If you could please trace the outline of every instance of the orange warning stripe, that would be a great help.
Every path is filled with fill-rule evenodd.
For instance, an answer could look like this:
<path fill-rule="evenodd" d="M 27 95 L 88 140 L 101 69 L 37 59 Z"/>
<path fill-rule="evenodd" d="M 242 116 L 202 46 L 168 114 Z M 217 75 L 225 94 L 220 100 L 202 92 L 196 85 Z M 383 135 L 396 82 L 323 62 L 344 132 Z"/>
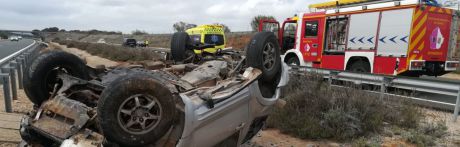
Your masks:
<path fill-rule="evenodd" d="M 429 12 L 431 12 L 443 14 L 450 14 L 448 15 L 452 14 L 453 10 L 452 12 L 452 9 L 445 8 L 439 7 L 428 7 Z"/>
<path fill-rule="evenodd" d="M 426 33 L 426 23 L 428 16 L 428 11 L 433 11 L 437 11 L 436 7 L 432 7 L 427 9 L 429 10 L 427 11 L 423 11 L 419 8 L 416 8 L 414 12 L 412 26 L 410 37 L 410 40 L 408 53 L 409 57 L 407 58 L 408 60 L 407 64 L 411 63 L 408 61 L 413 60 L 418 60 L 422 59 L 421 53 L 425 46 L 425 41 L 424 37 Z M 413 54 L 414 49 L 415 50 L 416 50 L 420 53 L 416 54 Z"/>

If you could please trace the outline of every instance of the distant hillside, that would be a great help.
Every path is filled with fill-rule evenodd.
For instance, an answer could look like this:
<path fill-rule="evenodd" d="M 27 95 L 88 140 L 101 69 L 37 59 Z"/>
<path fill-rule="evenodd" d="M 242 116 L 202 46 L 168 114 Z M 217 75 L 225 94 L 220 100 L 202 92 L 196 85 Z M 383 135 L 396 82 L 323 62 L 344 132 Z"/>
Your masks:
<path fill-rule="evenodd" d="M 122 44 L 123 38 L 125 37 L 129 38 L 133 38 L 137 40 L 148 40 L 151 47 L 159 47 L 170 48 L 170 41 L 172 34 L 160 34 L 138 35 L 120 35 L 116 34 L 112 35 L 94 34 L 84 33 L 59 32 L 54 33 L 46 33 L 45 36 L 46 40 L 53 40 L 57 39 L 62 40 L 72 40 L 84 42 L 88 42 L 95 43 L 102 39 L 107 43 L 112 44 Z M 232 33 L 226 33 L 227 43 L 227 47 L 240 48 L 244 48 L 250 40 L 251 36 L 255 33 L 251 32 L 236 32 Z"/>

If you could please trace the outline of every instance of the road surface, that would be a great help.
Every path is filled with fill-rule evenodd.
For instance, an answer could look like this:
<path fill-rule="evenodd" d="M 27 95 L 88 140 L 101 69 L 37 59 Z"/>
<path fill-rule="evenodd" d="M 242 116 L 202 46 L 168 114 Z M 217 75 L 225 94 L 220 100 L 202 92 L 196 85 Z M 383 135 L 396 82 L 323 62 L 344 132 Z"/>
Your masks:
<path fill-rule="evenodd" d="M 18 41 L 0 40 L 0 59 L 2 59 L 7 56 L 12 54 L 24 48 L 33 43 L 33 40 L 29 39 L 22 39 Z"/>

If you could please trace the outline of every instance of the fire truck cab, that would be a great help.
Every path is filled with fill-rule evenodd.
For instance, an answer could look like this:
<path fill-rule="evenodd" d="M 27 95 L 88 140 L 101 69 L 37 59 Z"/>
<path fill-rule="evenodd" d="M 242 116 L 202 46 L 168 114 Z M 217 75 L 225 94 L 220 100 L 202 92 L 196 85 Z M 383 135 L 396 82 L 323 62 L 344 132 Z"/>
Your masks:
<path fill-rule="evenodd" d="M 454 61 L 452 55 L 458 49 L 459 19 L 460 12 L 455 10 L 441 7 L 434 0 L 402 0 L 398 1 L 392 0 L 339 0 L 310 5 L 311 13 L 301 13 L 284 21 L 280 29 L 280 24 L 274 20 L 261 20 L 258 31 L 273 31 L 277 34 L 283 55 L 283 60 L 289 64 L 335 70 L 344 70 L 377 74 L 415 76 L 425 75 L 438 76 L 456 70 L 459 65 L 458 59 Z"/>

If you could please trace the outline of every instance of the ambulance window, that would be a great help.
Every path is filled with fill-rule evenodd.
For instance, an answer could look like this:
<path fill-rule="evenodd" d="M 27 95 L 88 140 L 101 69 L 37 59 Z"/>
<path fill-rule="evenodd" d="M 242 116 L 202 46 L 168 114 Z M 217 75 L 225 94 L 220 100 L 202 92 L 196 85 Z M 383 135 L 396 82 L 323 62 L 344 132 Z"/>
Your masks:
<path fill-rule="evenodd" d="M 307 37 L 317 37 L 318 33 L 318 21 L 306 21 L 305 26 L 305 33 L 304 37 L 306 38 Z"/>

